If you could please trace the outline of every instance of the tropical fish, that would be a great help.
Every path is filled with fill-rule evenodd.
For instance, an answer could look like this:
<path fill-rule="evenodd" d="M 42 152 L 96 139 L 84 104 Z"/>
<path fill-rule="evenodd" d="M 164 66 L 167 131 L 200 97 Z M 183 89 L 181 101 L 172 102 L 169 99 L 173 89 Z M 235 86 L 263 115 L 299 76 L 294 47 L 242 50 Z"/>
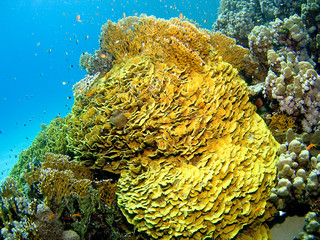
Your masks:
<path fill-rule="evenodd" d="M 81 215 L 79 214 L 73 214 L 72 217 L 79 217 L 80 219 Z"/>
<path fill-rule="evenodd" d="M 93 93 L 94 91 L 93 90 L 91 91 L 87 94 L 89 98 Z"/>
<path fill-rule="evenodd" d="M 55 215 L 54 212 L 53 214 L 52 214 L 47 218 L 52 219 L 56 216 Z"/>
<path fill-rule="evenodd" d="M 123 11 L 123 19 L 127 18 L 126 17 L 125 13 Z"/>
<path fill-rule="evenodd" d="M 256 212 L 260 210 L 265 209 L 264 207 L 258 207 L 257 210 L 256 208 L 254 212 Z"/>
<path fill-rule="evenodd" d="M 308 150 L 308 152 L 311 148 L 316 147 L 316 144 L 311 144 L 307 146 L 306 150 Z"/>
<path fill-rule="evenodd" d="M 80 19 L 80 15 L 77 15 L 76 19 L 77 21 L 82 23 L 82 21 Z"/>
<path fill-rule="evenodd" d="M 179 14 L 179 18 L 181 21 L 184 17 L 182 13 Z"/>

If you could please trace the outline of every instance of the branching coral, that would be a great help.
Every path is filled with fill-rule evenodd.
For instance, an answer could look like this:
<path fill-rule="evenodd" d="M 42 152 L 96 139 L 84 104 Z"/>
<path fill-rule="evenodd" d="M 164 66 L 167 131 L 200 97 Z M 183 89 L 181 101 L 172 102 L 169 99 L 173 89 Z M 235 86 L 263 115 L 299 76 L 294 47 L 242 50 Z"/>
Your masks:
<path fill-rule="evenodd" d="M 268 123 L 268 127 L 274 134 L 286 132 L 290 128 L 296 128 L 297 126 L 295 123 L 295 118 L 286 114 L 282 113 L 275 113 L 268 117 L 271 120 L 269 124 Z"/>
<path fill-rule="evenodd" d="M 31 186 L 33 182 L 37 182 L 37 187 L 41 193 L 45 195 L 47 205 L 51 202 L 58 204 L 64 199 L 68 197 L 73 194 L 75 194 L 80 197 L 84 197 L 87 193 L 87 188 L 91 185 L 92 181 L 91 182 L 92 175 L 89 169 L 73 161 L 69 161 L 69 158 L 66 156 L 58 155 L 54 155 L 48 152 L 45 157 L 46 159 L 42 166 L 30 175 L 29 175 L 27 180 Z"/>
<path fill-rule="evenodd" d="M 108 53 L 101 50 L 95 51 L 95 55 L 92 55 L 88 53 L 87 52 L 82 54 L 80 58 L 80 67 L 84 69 L 90 75 L 94 75 L 98 72 L 99 72 L 103 75 L 107 73 L 112 67 L 112 58 L 111 54 Z"/>

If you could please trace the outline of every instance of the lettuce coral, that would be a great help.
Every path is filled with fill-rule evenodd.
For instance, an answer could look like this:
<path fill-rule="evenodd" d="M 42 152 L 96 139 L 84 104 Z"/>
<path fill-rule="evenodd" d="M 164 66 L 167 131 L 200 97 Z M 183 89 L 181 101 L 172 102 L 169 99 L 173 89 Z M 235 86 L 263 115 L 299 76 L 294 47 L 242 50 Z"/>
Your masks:
<path fill-rule="evenodd" d="M 232 239 L 243 228 L 254 223 L 259 224 L 271 216 L 267 202 L 276 177 L 276 156 L 278 145 L 262 119 L 255 112 L 255 108 L 249 101 L 246 82 L 238 76 L 238 71 L 214 51 L 212 36 L 209 32 L 197 28 L 189 22 L 176 19 L 165 20 L 142 16 L 122 19 L 118 24 L 109 22 L 103 28 L 100 41 L 102 49 L 111 53 L 115 63 L 106 76 L 96 80 L 91 87 L 92 95 L 77 97 L 68 123 L 69 135 L 69 146 L 75 153 L 77 159 L 93 169 L 121 174 L 118 184 L 118 204 L 129 223 L 133 224 L 138 231 L 147 233 L 151 238 L 172 239 Z"/>

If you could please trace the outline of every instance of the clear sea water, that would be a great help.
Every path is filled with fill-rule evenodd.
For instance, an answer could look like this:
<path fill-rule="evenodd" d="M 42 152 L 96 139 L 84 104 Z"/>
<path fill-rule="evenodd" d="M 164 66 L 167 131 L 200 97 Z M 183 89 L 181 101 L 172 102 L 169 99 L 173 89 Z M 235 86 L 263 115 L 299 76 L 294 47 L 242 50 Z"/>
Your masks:
<path fill-rule="evenodd" d="M 58 115 L 64 117 L 70 112 L 73 102 L 72 86 L 87 74 L 79 68 L 79 58 L 82 52 L 92 53 L 99 48 L 99 38 L 101 26 L 109 20 L 116 22 L 123 17 L 123 12 L 127 16 L 145 14 L 167 19 L 178 16 L 181 12 L 185 17 L 196 20 L 202 27 L 210 29 L 218 14 L 219 0 L 183 0 L 179 1 L 163 0 L 147 0 L 143 1 L 133 0 L 124 1 L 118 0 L 0 0 L 0 23 L 1 29 L 0 46 L 1 50 L 0 69 L 0 165 L 0 180 L 6 177 L 17 160 L 19 152 L 27 148 L 40 130 L 41 123 L 47 124 Z M 82 23 L 76 20 L 79 14 Z"/>

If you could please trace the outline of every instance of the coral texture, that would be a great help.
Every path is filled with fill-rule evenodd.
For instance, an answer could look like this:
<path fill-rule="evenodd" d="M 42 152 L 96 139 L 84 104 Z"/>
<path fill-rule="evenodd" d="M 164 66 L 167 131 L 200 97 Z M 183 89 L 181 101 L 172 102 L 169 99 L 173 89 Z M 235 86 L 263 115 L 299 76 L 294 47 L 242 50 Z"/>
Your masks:
<path fill-rule="evenodd" d="M 95 51 L 95 55 L 92 55 L 86 52 L 81 55 L 80 60 L 80 67 L 84 69 L 90 75 L 94 75 L 98 72 L 102 74 L 103 75 L 107 73 L 112 67 L 112 58 L 111 54 L 108 53 L 101 50 Z"/>
<path fill-rule="evenodd" d="M 271 201 L 274 202 L 279 210 L 290 212 L 296 212 L 298 208 L 302 212 L 310 209 L 318 214 L 320 211 L 319 203 L 320 201 L 320 157 L 319 150 L 310 148 L 307 151 L 307 146 L 313 144 L 318 145 L 320 141 L 320 131 L 318 130 L 311 134 L 304 133 L 301 137 L 295 134 L 290 129 L 287 134 L 287 143 L 282 144 L 280 147 L 280 156 L 277 164 L 278 170 L 278 182 L 276 188 L 272 189 Z"/>
<path fill-rule="evenodd" d="M 231 38 L 219 32 L 216 32 L 212 34 L 212 44 L 214 48 L 218 55 L 222 56 L 223 61 L 229 63 L 239 71 L 243 70 L 244 68 L 245 63 L 244 58 L 248 55 L 250 54 L 250 50 L 241 46 L 236 44 L 236 39 Z"/>
<path fill-rule="evenodd" d="M 118 204 L 129 222 L 133 224 L 138 231 L 145 232 L 153 238 L 170 239 L 203 239 L 209 237 L 216 239 L 231 239 L 244 227 L 253 223 L 259 224 L 271 216 L 267 202 L 276 174 L 275 163 L 278 144 L 274 139 L 263 121 L 255 112 L 255 108 L 249 101 L 247 87 L 234 68 L 215 53 L 210 33 L 197 28 L 189 22 L 172 19 L 168 21 L 151 17 L 127 17 L 117 24 L 109 22 L 103 29 L 101 36 L 101 47 L 113 55 L 115 64 L 107 76 L 96 80 L 91 87 L 93 93 L 89 96 L 76 99 L 69 125 L 70 148 L 74 150 L 77 159 L 93 169 L 100 169 L 121 174 L 118 184 Z"/>
<path fill-rule="evenodd" d="M 300 14 L 301 10 L 301 4 L 306 3 L 306 0 L 273 1 L 265 0 L 254 1 L 246 0 L 222 0 L 220 4 L 218 20 L 213 24 L 213 31 L 220 31 L 228 36 L 236 38 L 239 43 L 245 46 L 248 46 L 248 36 L 254 27 L 262 24 L 266 24 L 272 21 L 276 18 L 283 19 L 297 13 Z"/>
<path fill-rule="evenodd" d="M 308 46 L 311 57 L 316 64 L 316 70 L 319 71 L 320 69 L 320 30 L 319 26 L 320 22 L 320 1 L 318 0 L 307 0 L 307 3 L 301 5 L 301 17 L 303 20 L 310 36 L 310 43 Z"/>
<path fill-rule="evenodd" d="M 122 225 L 124 218 L 119 215 L 120 211 L 116 204 L 116 184 L 111 182 L 111 180 L 92 181 L 93 176 L 90 170 L 86 167 L 75 161 L 70 161 L 69 156 L 59 155 L 55 155 L 49 152 L 45 156 L 45 161 L 38 168 L 30 163 L 30 170 L 25 173 L 23 177 L 26 178 L 30 187 L 28 195 L 42 194 L 36 197 L 44 200 L 49 209 L 44 212 L 51 212 L 37 220 L 36 214 L 35 222 L 38 227 L 41 235 L 47 233 L 40 229 L 38 222 L 42 223 L 40 228 L 46 228 L 48 224 L 64 224 L 72 227 L 72 230 L 78 233 L 81 239 L 89 239 L 88 236 L 92 237 L 96 234 L 102 236 L 111 236 L 120 238 L 119 232 L 124 232 L 118 228 L 124 227 Z M 119 226 L 113 227 L 115 217 L 119 223 Z M 64 233 L 65 237 L 71 236 L 72 232 Z"/>
<path fill-rule="evenodd" d="M 72 156 L 73 154 L 67 150 L 67 140 L 66 138 L 67 134 L 67 130 L 65 124 L 66 119 L 64 118 L 57 117 L 51 121 L 49 125 L 41 124 L 41 130 L 36 137 L 29 148 L 25 150 L 20 153 L 18 161 L 11 170 L 10 175 L 12 177 L 15 179 L 20 187 L 25 183 L 23 178 L 21 178 L 21 174 L 29 168 L 29 164 L 32 160 L 33 162 L 37 161 L 39 165 L 39 163 L 45 160 L 44 156 L 46 152 L 50 152 L 58 154 L 64 154 Z"/>
<path fill-rule="evenodd" d="M 265 90 L 264 88 L 265 97 L 272 101 L 270 106 L 276 113 L 283 112 L 300 120 L 296 124 L 302 127 L 303 131 L 310 132 L 315 130 L 320 119 L 320 107 L 319 103 L 320 99 L 320 77 L 314 68 L 315 64 L 308 55 L 307 48 L 310 38 L 302 20 L 298 15 L 294 15 L 283 20 L 277 19 L 270 23 L 269 28 L 263 26 L 255 27 L 249 35 L 249 41 L 250 49 L 254 57 L 260 64 L 259 68 L 269 70 L 267 76 L 257 76 L 257 78 L 265 82 Z M 256 71 L 252 71 L 254 75 Z"/>

